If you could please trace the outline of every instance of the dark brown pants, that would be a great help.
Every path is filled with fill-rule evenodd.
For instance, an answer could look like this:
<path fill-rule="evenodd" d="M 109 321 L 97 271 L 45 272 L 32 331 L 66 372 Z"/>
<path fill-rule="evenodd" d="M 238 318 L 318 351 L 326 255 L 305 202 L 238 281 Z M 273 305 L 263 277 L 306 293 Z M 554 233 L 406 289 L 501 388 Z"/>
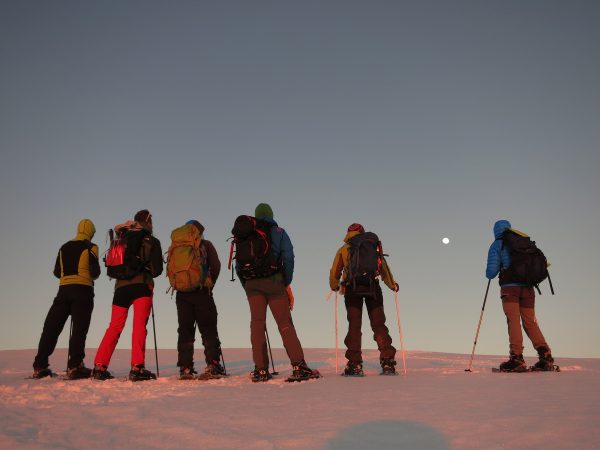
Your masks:
<path fill-rule="evenodd" d="M 535 349 L 541 346 L 549 347 L 538 325 L 535 313 L 535 293 L 533 287 L 505 286 L 501 288 L 501 296 L 503 309 L 507 319 L 510 352 L 517 354 L 522 354 L 523 350 L 523 337 L 521 329 L 521 322 L 526 333 L 533 345 Z"/>
<path fill-rule="evenodd" d="M 378 346 L 381 358 L 387 358 L 394 359 L 396 350 L 392 345 L 392 340 L 385 322 L 386 320 L 383 305 L 383 297 L 380 286 L 377 284 L 375 291 L 375 295 L 366 295 L 354 292 L 349 286 L 345 294 L 345 303 L 347 311 L 348 327 L 348 332 L 344 341 L 347 348 L 345 356 L 349 361 L 358 362 L 362 362 L 361 340 L 362 336 L 362 322 L 363 300 L 366 306 L 370 321 L 371 327 L 374 333 L 373 337 Z"/>
<path fill-rule="evenodd" d="M 290 360 L 293 365 L 298 364 L 304 360 L 304 354 L 293 324 L 289 304 L 289 300 L 283 283 L 275 277 L 247 280 L 244 286 L 250 307 L 251 319 L 250 325 L 253 360 L 256 367 L 261 368 L 268 368 L 269 362 L 265 332 L 266 326 L 266 315 L 268 305 L 276 322 L 283 342 L 284 347 Z"/>

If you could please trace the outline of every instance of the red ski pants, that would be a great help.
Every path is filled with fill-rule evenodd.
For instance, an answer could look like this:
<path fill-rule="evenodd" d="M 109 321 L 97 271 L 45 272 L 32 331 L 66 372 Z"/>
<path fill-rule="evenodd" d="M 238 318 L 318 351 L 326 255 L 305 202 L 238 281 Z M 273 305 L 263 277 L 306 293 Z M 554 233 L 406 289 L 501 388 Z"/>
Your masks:
<path fill-rule="evenodd" d="M 151 312 L 152 304 L 152 297 L 140 297 L 132 302 L 134 312 L 132 336 L 132 342 L 131 365 L 144 365 L 145 361 L 145 351 L 147 332 L 146 326 Z M 127 319 L 129 309 L 124 307 L 119 306 L 112 304 L 112 311 L 111 320 L 99 347 L 96 355 L 94 364 L 108 367 L 109 363 Z"/>

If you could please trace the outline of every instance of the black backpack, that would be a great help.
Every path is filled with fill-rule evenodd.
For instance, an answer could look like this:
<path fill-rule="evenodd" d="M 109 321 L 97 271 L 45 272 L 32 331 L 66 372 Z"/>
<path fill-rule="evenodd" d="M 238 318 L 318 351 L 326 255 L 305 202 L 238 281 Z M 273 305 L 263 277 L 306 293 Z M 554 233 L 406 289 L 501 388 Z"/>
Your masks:
<path fill-rule="evenodd" d="M 147 262 L 142 260 L 142 245 L 145 238 L 151 234 L 148 230 L 137 228 L 121 228 L 115 235 L 112 229 L 109 233 L 111 243 L 104 258 L 105 265 L 107 269 L 107 275 L 111 278 L 119 280 L 129 280 L 140 274 L 144 271 Z"/>
<path fill-rule="evenodd" d="M 354 290 L 362 292 L 374 292 L 375 288 L 375 280 L 380 274 L 383 256 L 382 245 L 377 235 L 371 232 L 364 232 L 352 238 L 348 241 L 349 247 L 349 265 L 346 280 L 346 285 L 351 285 Z"/>
<path fill-rule="evenodd" d="M 509 251 L 511 260 L 510 266 L 506 269 L 502 269 L 502 277 L 510 282 L 525 283 L 527 286 L 536 287 L 544 280 L 549 277 L 547 260 L 544 254 L 528 236 L 524 236 L 511 230 L 504 231 L 502 239 L 502 248 L 506 247 Z"/>
<path fill-rule="evenodd" d="M 281 270 L 281 266 L 271 252 L 270 232 L 273 225 L 266 221 L 245 215 L 242 215 L 236 218 L 232 231 L 233 237 L 230 254 L 229 267 L 231 269 L 232 260 L 235 259 L 239 268 L 239 276 L 244 280 L 259 278 L 264 278 L 273 275 Z"/>

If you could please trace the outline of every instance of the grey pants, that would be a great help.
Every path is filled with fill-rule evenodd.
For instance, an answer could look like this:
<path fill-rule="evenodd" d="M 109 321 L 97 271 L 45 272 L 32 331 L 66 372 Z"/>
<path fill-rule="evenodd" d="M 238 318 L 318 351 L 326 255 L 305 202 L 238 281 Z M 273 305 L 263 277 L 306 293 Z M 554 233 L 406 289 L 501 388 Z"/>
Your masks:
<path fill-rule="evenodd" d="M 535 314 L 535 295 L 533 287 L 505 286 L 501 288 L 501 295 L 503 307 L 507 320 L 509 339 L 509 348 L 511 353 L 522 354 L 523 350 L 523 337 L 521 329 L 521 320 L 524 329 L 527 335 L 536 349 L 542 346 L 550 348 L 546 342 L 537 322 Z"/>
<path fill-rule="evenodd" d="M 250 307 L 251 319 L 250 327 L 253 358 L 254 363 L 257 368 L 268 368 L 269 362 L 265 331 L 267 306 L 269 307 L 276 322 L 286 351 L 292 365 L 296 365 L 304 360 L 304 354 L 293 324 L 289 306 L 289 300 L 282 281 L 272 277 L 259 279 L 247 280 L 244 286 Z"/>

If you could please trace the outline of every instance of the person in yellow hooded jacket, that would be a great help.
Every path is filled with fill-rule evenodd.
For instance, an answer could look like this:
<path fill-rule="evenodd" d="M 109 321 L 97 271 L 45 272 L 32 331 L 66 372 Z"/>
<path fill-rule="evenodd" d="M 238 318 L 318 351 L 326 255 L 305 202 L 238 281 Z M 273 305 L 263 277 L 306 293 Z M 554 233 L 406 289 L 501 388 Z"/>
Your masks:
<path fill-rule="evenodd" d="M 58 292 L 46 317 L 36 356 L 33 364 L 34 372 L 32 378 L 42 378 L 54 375 L 49 368 L 49 357 L 53 352 L 56 346 L 58 338 L 69 316 L 72 318 L 72 332 L 69 343 L 69 349 L 67 377 L 72 379 L 85 378 L 91 376 L 91 370 L 85 367 L 83 362 L 85 355 L 85 343 L 89 327 L 94 304 L 94 281 L 101 274 L 98 259 L 98 247 L 91 242 L 96 230 L 92 221 L 88 219 L 82 219 L 78 224 L 76 237 L 62 245 L 57 255 L 54 271 L 54 275 L 60 279 Z"/>
<path fill-rule="evenodd" d="M 349 376 L 363 376 L 361 341 L 362 335 L 362 315 L 363 301 L 366 306 L 374 336 L 380 352 L 380 363 L 384 374 L 395 374 L 395 356 L 396 350 L 392 345 L 392 339 L 385 323 L 386 319 L 383 306 L 383 297 L 378 278 L 367 280 L 350 281 L 352 240 L 365 233 L 364 227 L 357 222 L 348 227 L 343 246 L 337 251 L 330 272 L 329 282 L 331 289 L 344 295 L 349 325 L 347 334 L 344 342 L 347 348 L 346 355 L 348 362 L 343 374 Z M 393 291 L 398 291 L 398 286 L 385 259 L 380 255 L 378 271 L 384 283 Z"/>

